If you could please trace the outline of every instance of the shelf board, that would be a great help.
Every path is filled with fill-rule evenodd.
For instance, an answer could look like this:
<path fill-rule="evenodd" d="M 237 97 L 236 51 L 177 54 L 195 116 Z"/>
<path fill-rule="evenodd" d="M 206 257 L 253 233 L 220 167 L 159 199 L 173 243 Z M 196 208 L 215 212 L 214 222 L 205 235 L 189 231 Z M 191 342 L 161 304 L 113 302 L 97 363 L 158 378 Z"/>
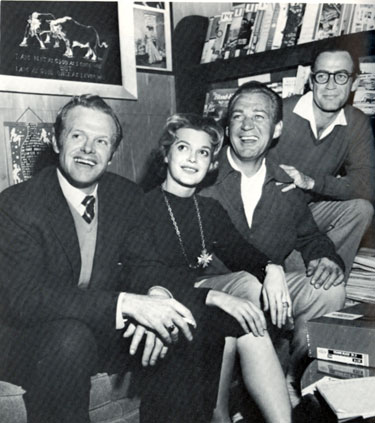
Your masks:
<path fill-rule="evenodd" d="M 253 75 L 295 68 L 299 65 L 310 65 L 317 52 L 323 50 L 334 47 L 341 47 L 353 52 L 359 56 L 375 54 L 375 30 L 345 35 L 338 37 L 334 37 L 276 50 L 271 50 L 246 56 L 224 60 L 220 60 L 206 64 L 201 64 L 192 66 L 185 70 L 195 75 L 200 79 L 211 83 Z"/>

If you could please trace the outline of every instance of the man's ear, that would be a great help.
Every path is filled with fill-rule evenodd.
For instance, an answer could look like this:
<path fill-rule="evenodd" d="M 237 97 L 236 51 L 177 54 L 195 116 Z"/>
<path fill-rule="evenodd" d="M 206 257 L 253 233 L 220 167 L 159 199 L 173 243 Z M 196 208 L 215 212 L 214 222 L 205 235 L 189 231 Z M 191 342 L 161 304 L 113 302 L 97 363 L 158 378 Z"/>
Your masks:
<path fill-rule="evenodd" d="M 355 92 L 357 89 L 359 85 L 360 78 L 357 76 L 353 83 L 352 82 L 351 92 Z"/>
<path fill-rule="evenodd" d="M 164 159 L 164 163 L 168 164 L 168 156 L 165 156 Z"/>
<path fill-rule="evenodd" d="M 283 126 L 283 122 L 281 121 L 279 121 L 275 126 L 273 136 L 272 138 L 275 139 L 279 137 L 281 135 Z"/>
<path fill-rule="evenodd" d="M 118 150 L 117 149 L 113 151 L 110 158 L 108 162 L 108 165 L 110 165 L 114 156 L 115 156 Z"/>
<path fill-rule="evenodd" d="M 216 159 L 215 161 L 211 162 L 208 169 L 208 172 L 211 172 L 217 169 L 219 165 L 219 163 Z"/>
<path fill-rule="evenodd" d="M 309 87 L 312 92 L 313 89 L 313 82 L 311 72 L 310 73 L 310 74 L 308 78 Z"/>
<path fill-rule="evenodd" d="M 60 152 L 60 150 L 58 146 L 57 140 L 54 134 L 52 138 L 52 143 L 53 149 L 56 154 L 59 154 Z"/>

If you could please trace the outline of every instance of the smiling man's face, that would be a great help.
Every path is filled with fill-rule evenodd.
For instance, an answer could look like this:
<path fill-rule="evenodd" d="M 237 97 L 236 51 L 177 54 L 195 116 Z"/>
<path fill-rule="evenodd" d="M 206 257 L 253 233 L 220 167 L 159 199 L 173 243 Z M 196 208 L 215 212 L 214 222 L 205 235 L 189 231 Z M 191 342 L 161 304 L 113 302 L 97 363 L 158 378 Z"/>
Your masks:
<path fill-rule="evenodd" d="M 232 108 L 230 117 L 228 133 L 233 150 L 235 154 L 235 160 L 246 161 L 255 161 L 263 158 L 272 139 L 278 137 L 281 131 L 281 121 L 275 125 L 273 121 L 272 103 L 269 97 L 263 93 L 259 92 L 243 92 L 236 100 Z"/>
<path fill-rule="evenodd" d="M 114 152 L 114 142 L 116 130 L 115 124 L 111 116 L 99 110 L 81 106 L 77 106 L 68 111 L 64 121 L 64 128 L 61 134 L 59 143 L 55 139 L 53 143 L 54 151 L 59 154 L 59 162 L 61 171 L 73 186 L 81 189 L 87 193 L 91 192 L 104 172 L 105 172 Z"/>

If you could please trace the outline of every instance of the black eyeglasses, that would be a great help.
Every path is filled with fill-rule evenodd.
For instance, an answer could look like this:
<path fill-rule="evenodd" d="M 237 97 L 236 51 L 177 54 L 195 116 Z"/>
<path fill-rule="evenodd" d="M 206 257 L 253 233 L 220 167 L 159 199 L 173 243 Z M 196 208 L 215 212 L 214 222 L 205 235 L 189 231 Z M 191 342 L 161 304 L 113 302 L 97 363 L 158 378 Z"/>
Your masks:
<path fill-rule="evenodd" d="M 354 74 L 355 73 L 348 73 L 344 71 L 340 71 L 332 73 L 331 72 L 323 71 L 319 71 L 315 73 L 314 72 L 310 72 L 315 82 L 319 84 L 324 84 L 328 83 L 329 80 L 331 75 L 333 75 L 334 81 L 336 84 L 341 85 L 345 85 Z"/>

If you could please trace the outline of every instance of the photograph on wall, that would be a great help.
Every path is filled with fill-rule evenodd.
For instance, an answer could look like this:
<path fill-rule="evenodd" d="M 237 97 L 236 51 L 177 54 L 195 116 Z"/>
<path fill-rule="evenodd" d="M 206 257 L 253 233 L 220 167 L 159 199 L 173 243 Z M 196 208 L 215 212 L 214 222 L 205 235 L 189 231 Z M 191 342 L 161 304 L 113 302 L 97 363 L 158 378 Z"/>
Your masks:
<path fill-rule="evenodd" d="M 171 34 L 169 6 L 168 2 L 154 2 L 153 7 L 145 6 L 146 2 L 137 2 L 134 6 L 134 33 L 135 51 L 136 65 L 138 69 L 150 69 L 164 71 L 172 71 L 171 48 Z M 161 8 L 160 4 L 163 4 L 165 8 Z M 146 3 L 151 5 L 153 3 Z"/>
<path fill-rule="evenodd" d="M 123 87 L 124 79 L 134 84 L 134 66 L 126 66 L 125 38 L 121 40 L 122 32 L 128 26 L 121 17 L 128 7 L 124 6 L 123 2 L 108 1 L 22 1 L 2 0 L 0 4 L 1 10 L 0 35 L 0 74 L 4 75 L 0 89 L 12 89 L 12 86 L 3 86 L 12 78 L 22 80 L 22 91 L 55 94 L 74 94 L 75 89 L 93 92 L 92 87 L 105 96 Z M 44 90 L 45 86 L 52 87 L 52 92 Z M 90 84 L 84 88 L 76 83 Z M 133 86 L 129 91 L 137 93 Z"/>

